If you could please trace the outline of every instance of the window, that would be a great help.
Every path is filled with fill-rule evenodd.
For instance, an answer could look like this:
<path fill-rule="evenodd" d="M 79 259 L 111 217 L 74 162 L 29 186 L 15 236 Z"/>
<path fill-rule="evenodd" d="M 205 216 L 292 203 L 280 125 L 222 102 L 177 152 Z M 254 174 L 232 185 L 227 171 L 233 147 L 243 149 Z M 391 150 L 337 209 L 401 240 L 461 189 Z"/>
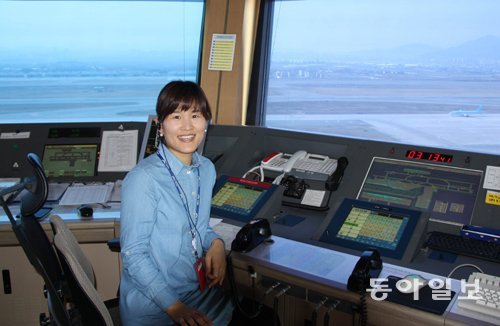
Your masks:
<path fill-rule="evenodd" d="M 155 112 L 156 99 L 162 87 L 172 79 L 197 80 L 201 43 L 204 1 L 0 1 L 0 122 L 118 121 L 147 121 L 147 115 Z"/>
<path fill-rule="evenodd" d="M 273 1 L 272 31 L 267 88 L 263 121 L 267 126 L 358 138 L 489 153 L 500 154 L 500 91 L 500 2 L 496 0 L 430 0 L 408 1 L 386 0 L 304 0 L 300 1 Z"/>

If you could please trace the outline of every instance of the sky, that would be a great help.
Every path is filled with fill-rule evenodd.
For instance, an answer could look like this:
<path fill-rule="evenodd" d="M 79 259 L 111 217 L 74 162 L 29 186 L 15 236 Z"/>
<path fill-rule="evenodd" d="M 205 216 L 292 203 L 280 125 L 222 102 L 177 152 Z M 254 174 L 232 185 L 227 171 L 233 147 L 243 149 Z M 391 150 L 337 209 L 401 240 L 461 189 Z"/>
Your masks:
<path fill-rule="evenodd" d="M 60 49 L 67 53 L 79 53 L 87 51 L 97 54 L 149 50 L 162 51 L 176 49 L 197 55 L 203 6 L 202 2 L 120 1 L 0 1 L 0 50 L 24 49 L 38 51 Z"/>
<path fill-rule="evenodd" d="M 273 45 L 275 52 L 322 52 L 337 54 L 359 51 L 385 49 L 411 44 L 420 44 L 445 48 L 459 45 L 486 35 L 500 36 L 500 0 L 305 0 L 276 2 L 275 8 Z M 116 54 L 137 56 L 148 51 L 162 53 L 175 51 L 196 56 L 199 50 L 199 40 L 203 6 L 203 2 L 141 1 L 0 1 L 0 58 L 19 52 L 23 55 L 52 50 L 59 55 L 84 55 L 117 57 Z"/>
<path fill-rule="evenodd" d="M 287 1 L 275 3 L 275 47 L 287 51 L 297 51 L 319 47 L 331 52 L 356 51 L 392 48 L 410 43 L 430 45 L 444 48 L 454 46 L 487 35 L 494 35 L 500 37 L 500 1 L 495 0 L 334 0 L 312 0 L 308 1 Z"/>

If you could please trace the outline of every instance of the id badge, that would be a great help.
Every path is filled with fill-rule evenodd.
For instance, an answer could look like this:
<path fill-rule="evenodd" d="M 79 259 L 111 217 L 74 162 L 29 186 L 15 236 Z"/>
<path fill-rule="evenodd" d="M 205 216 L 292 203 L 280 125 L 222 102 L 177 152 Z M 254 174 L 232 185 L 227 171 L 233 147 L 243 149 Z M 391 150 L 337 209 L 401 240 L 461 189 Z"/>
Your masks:
<path fill-rule="evenodd" d="M 203 262 L 203 258 L 199 258 L 194 265 L 198 280 L 199 284 L 200 291 L 203 292 L 206 287 L 206 277 L 205 268 Z"/>

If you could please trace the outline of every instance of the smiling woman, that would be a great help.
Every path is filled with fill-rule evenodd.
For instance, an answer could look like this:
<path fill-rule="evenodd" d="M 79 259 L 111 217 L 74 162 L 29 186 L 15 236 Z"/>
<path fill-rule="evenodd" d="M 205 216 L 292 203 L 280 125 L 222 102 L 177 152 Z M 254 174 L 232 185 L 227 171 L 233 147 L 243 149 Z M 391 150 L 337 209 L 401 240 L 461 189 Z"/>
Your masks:
<path fill-rule="evenodd" d="M 166 82 L 173 79 L 196 80 L 199 62 L 204 2 L 200 1 L 0 1 L 0 94 L 0 118 L 5 122 L 31 121 L 36 122 L 75 121 L 102 121 L 123 120 L 145 121 L 154 108 L 154 101 L 159 91 Z"/>
<path fill-rule="evenodd" d="M 126 320 L 125 325 L 150 325 L 193 324 L 190 320 L 196 320 L 196 325 L 227 325 L 232 315 L 232 303 L 229 296 L 225 295 L 221 286 L 225 276 L 226 262 L 224 243 L 209 224 L 211 201 L 216 173 L 213 163 L 196 151 L 204 136 L 211 113 L 208 101 L 202 89 L 195 83 L 187 81 L 172 81 L 163 88 L 158 97 L 157 114 L 161 126 L 159 130 L 162 143 L 155 155 L 151 155 L 139 162 L 127 175 L 123 182 L 120 224 L 120 238 L 123 266 L 120 287 L 120 312 L 122 321 Z"/>
<path fill-rule="evenodd" d="M 203 91 L 199 86 L 192 82 L 186 82 L 176 81 L 168 84 L 161 90 L 157 103 L 157 114 L 159 122 L 159 129 L 161 142 L 166 145 L 171 152 L 186 165 L 191 165 L 192 161 L 192 155 L 197 149 L 204 137 L 207 130 L 208 124 L 212 116 L 210 106 L 206 97 Z M 186 97 L 189 93 L 190 97 Z"/>

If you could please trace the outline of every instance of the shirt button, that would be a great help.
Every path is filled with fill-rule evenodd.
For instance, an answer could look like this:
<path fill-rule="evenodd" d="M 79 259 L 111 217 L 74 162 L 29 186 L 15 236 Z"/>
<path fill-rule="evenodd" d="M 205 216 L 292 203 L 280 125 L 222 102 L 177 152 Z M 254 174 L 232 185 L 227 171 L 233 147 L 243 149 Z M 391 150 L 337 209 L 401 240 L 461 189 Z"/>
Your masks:
<path fill-rule="evenodd" d="M 188 169 L 187 174 L 190 174 L 192 172 L 189 170 Z"/>
<path fill-rule="evenodd" d="M 196 193 L 194 192 L 192 192 L 192 196 L 196 196 Z"/>

